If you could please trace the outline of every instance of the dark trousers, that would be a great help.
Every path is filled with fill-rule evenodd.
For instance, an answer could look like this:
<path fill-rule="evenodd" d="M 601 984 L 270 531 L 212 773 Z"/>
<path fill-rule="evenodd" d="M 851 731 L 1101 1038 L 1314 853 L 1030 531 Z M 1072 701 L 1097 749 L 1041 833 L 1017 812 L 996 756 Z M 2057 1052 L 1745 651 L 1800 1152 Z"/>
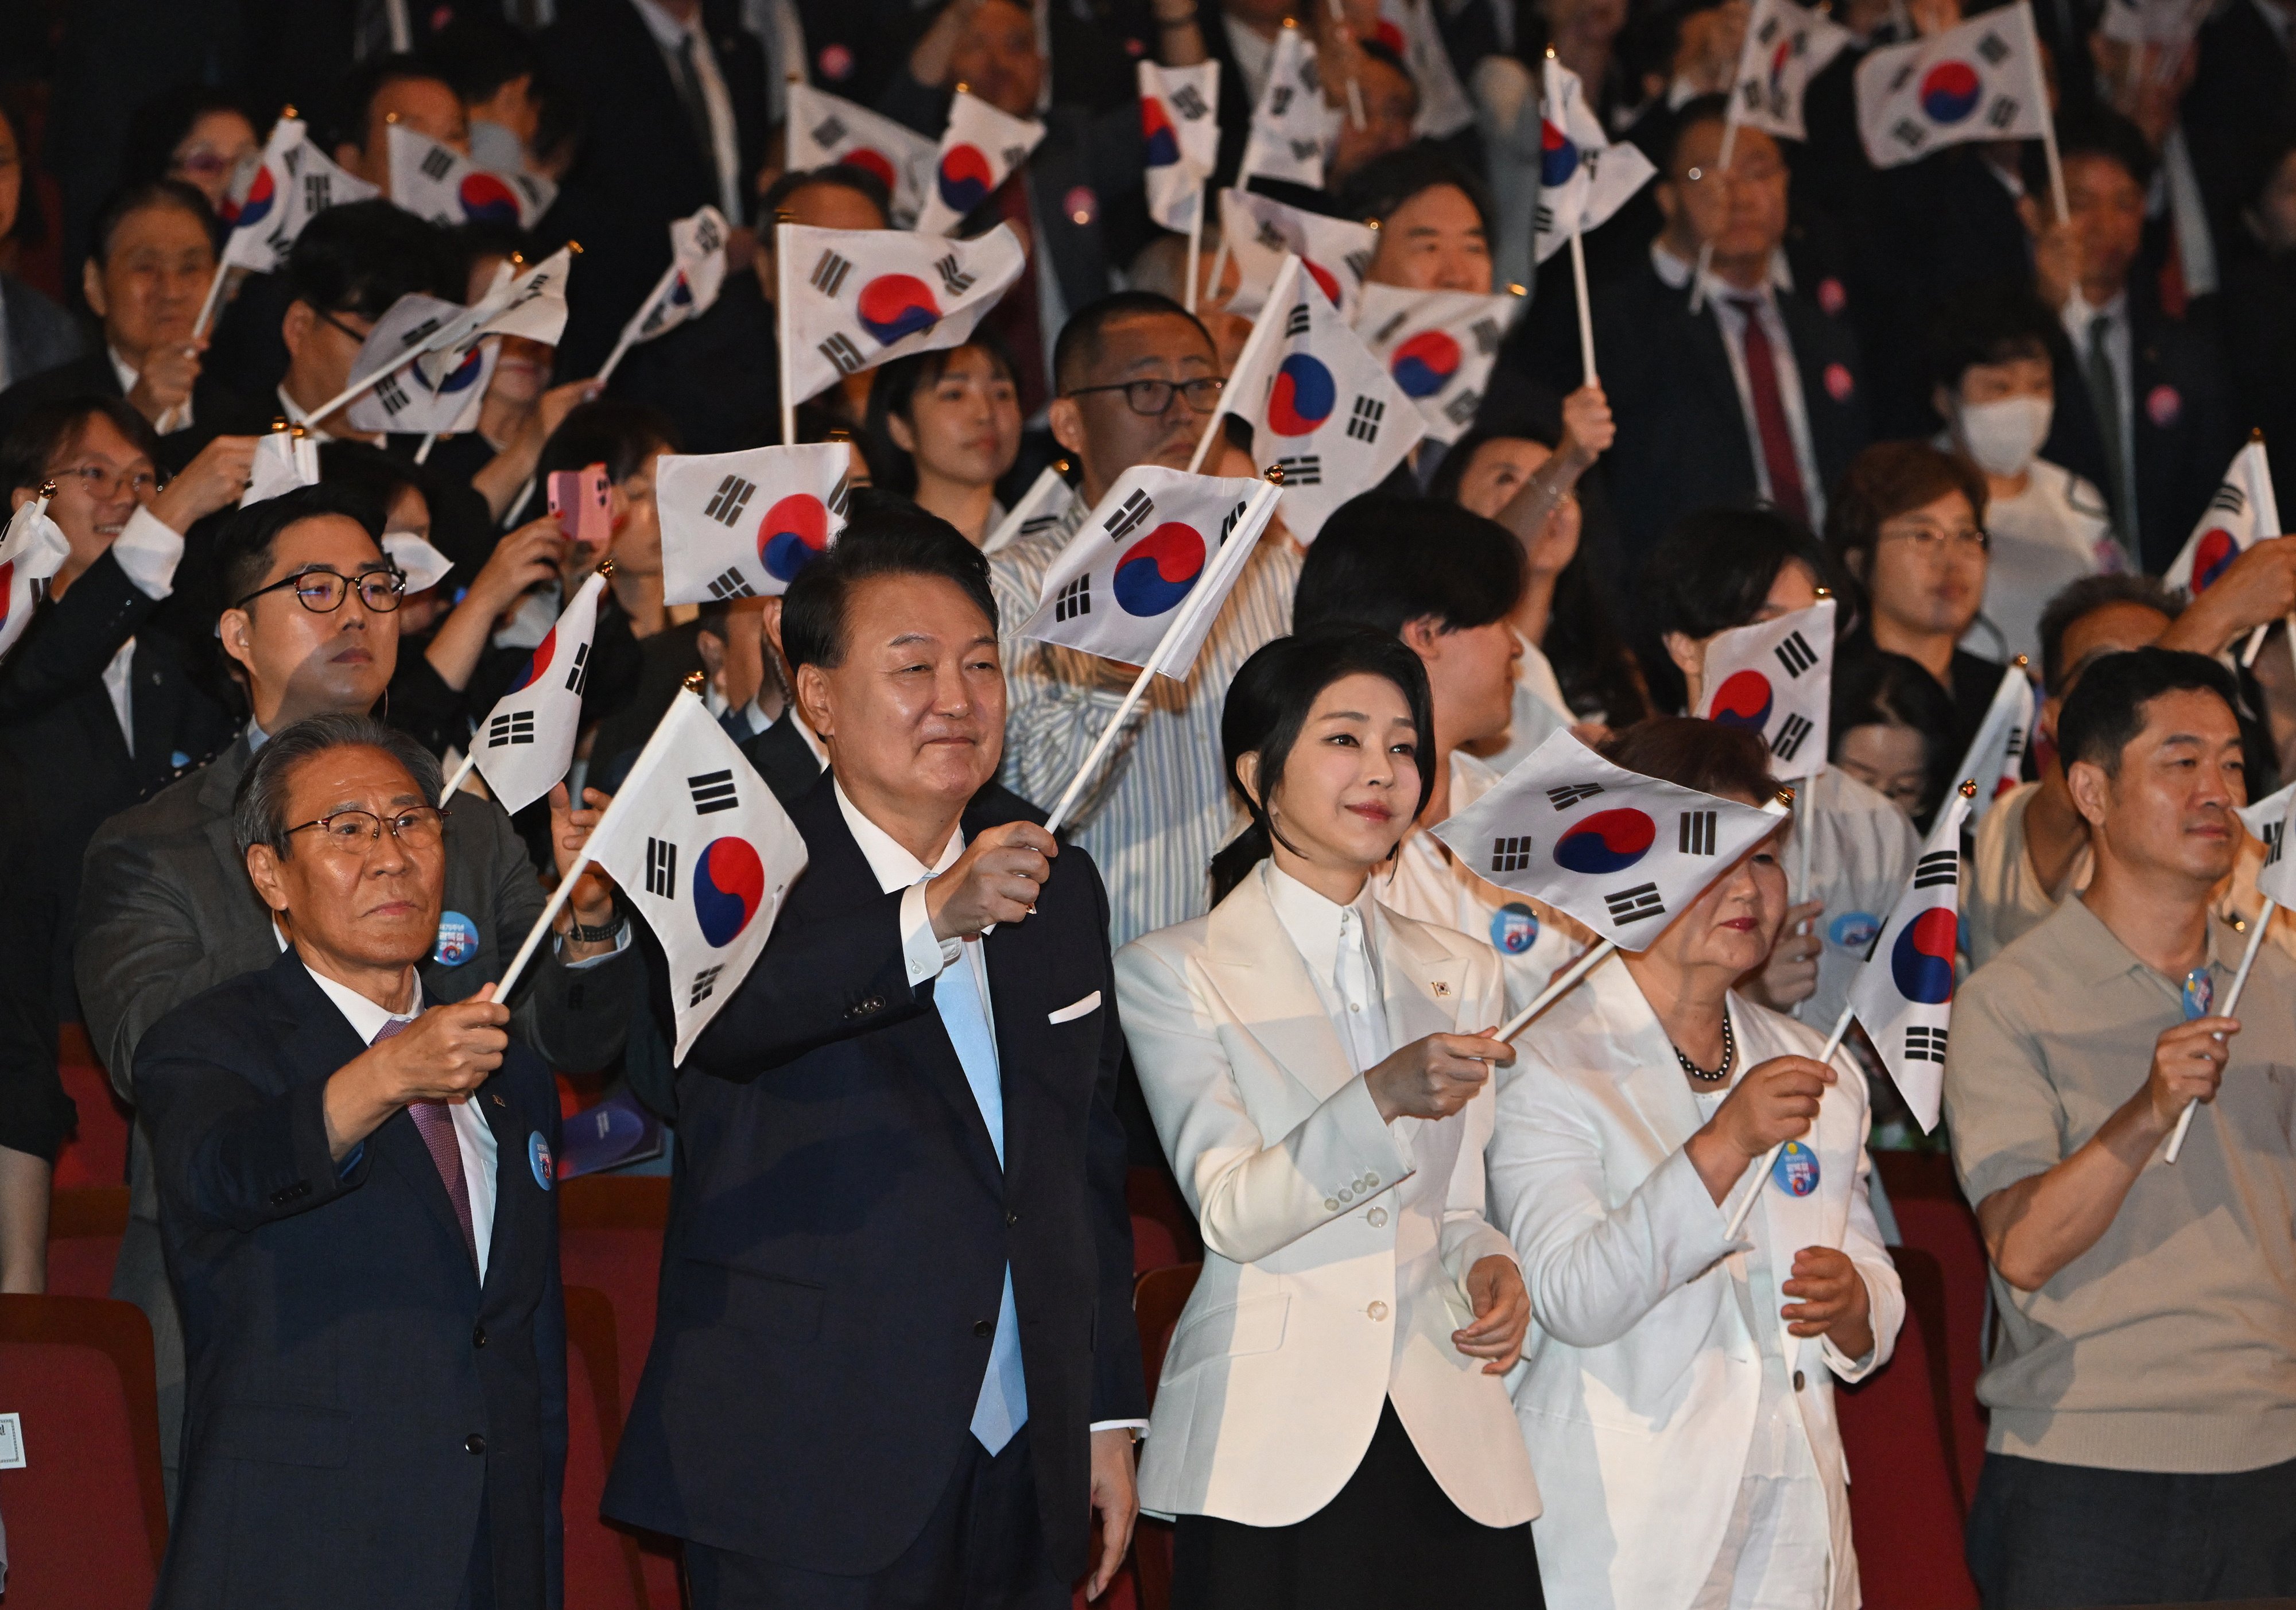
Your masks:
<path fill-rule="evenodd" d="M 1968 1524 L 1967 1559 L 1986 1610 L 2072 1610 L 2081 1607 L 2276 1598 L 2296 1594 L 2296 1460 L 2241 1474 L 2175 1474 L 2116 1471 L 1988 1453 Z"/>
<path fill-rule="evenodd" d="M 1052 1573 L 1046 1560 L 1029 1448 L 1029 1430 L 1025 1425 L 994 1458 L 968 1435 L 955 1471 L 916 1540 L 885 1570 L 865 1576 L 835 1575 L 687 1542 L 685 1559 L 692 1610 L 1067 1610 L 1071 1585 Z"/>
<path fill-rule="evenodd" d="M 1463 1515 L 1429 1473 L 1390 1401 L 1358 1468 L 1328 1505 L 1305 1520 L 1284 1527 L 1259 1527 L 1210 1516 L 1181 1515 L 1176 1522 L 1172 1606 L 1175 1610 L 1394 1610 L 1406 1606 L 1476 1606 L 1478 1610 L 1536 1610 L 1544 1604 L 1530 1526 L 1488 1528 Z"/>

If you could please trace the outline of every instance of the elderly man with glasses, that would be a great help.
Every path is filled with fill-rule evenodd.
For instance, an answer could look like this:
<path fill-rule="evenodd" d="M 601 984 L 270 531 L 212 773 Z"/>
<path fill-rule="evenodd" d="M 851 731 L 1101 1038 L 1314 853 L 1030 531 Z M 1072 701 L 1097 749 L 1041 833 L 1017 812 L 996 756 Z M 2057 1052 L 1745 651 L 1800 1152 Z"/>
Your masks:
<path fill-rule="evenodd" d="M 396 662 L 402 579 L 381 547 L 370 510 L 324 484 L 298 489 L 238 512 L 225 529 L 215 562 L 230 601 L 216 626 L 219 643 L 247 689 L 252 715 L 245 733 L 211 763 L 99 828 L 85 860 L 74 965 L 89 1034 L 123 1093 L 136 1098 L 128 1073 L 138 1042 L 155 1021 L 195 994 L 274 961 L 294 926 L 255 899 L 230 826 L 234 796 L 268 736 L 314 715 L 365 715 L 378 705 Z M 594 867 L 573 892 L 557 935 L 510 999 L 509 1032 L 558 1070 L 595 1072 L 618 1056 L 644 987 L 640 964 L 615 913 L 613 887 Z M 444 834 L 444 897 L 422 981 L 426 1000 L 463 1001 L 494 979 L 543 910 L 545 896 L 523 845 L 499 806 L 460 795 Z M 159 1351 L 164 1463 L 174 1468 L 184 1386 L 181 1338 L 161 1264 L 148 1137 L 140 1124 L 131 1155 L 132 1216 L 113 1282 L 113 1294 L 137 1302 L 152 1318 Z M 562 876 L 595 820 L 595 810 L 573 810 L 562 786 L 550 796 L 551 845 Z"/>
<path fill-rule="evenodd" d="M 180 1294 L 190 1370 L 182 1492 L 154 1604 L 170 1610 L 354 1601 L 365 1606 L 538 1610 L 557 1603 L 566 1430 L 564 1329 L 552 1165 L 559 1133 L 555 1085 L 545 1064 L 506 1032 L 511 1014 L 488 988 L 448 1003 L 426 988 L 422 971 L 453 883 L 449 813 L 439 808 L 439 766 L 418 743 L 364 715 L 334 712 L 297 721 L 265 744 L 238 785 L 225 831 L 260 903 L 292 937 L 269 962 L 171 1010 L 140 1043 L 137 1083 L 153 1154 L 168 1261 Z M 274 585 L 337 606 L 324 614 L 281 598 L 262 606 L 325 620 L 353 594 L 395 604 L 396 575 L 363 568 L 355 579 L 313 569 Z"/>
<path fill-rule="evenodd" d="M 1141 464 L 1185 470 L 1218 405 L 1223 382 L 1213 341 L 1199 321 L 1165 296 L 1127 291 L 1084 307 L 1063 326 L 1054 354 L 1057 391 L 1047 415 L 1055 438 L 1082 468 L 1077 494 L 1055 526 L 1013 542 L 991 558 L 1010 702 L 1002 782 L 1023 797 L 1048 803 L 1060 796 L 1119 705 L 1137 669 L 1013 636 L 1034 612 L 1047 570 L 1093 507 L 1124 472 Z M 1233 674 L 1257 648 L 1288 632 L 1300 554 L 1274 526 L 1236 582 L 1187 678 L 1160 684 L 1126 717 L 1127 729 L 1073 810 L 1073 834 L 1098 864 L 1111 868 L 1111 943 L 1202 915 L 1209 908 L 1208 861 L 1240 823 L 1224 777 L 1219 735 L 1221 708 Z M 1203 466 L 1208 472 L 1250 473 L 1245 456 L 1215 451 Z"/>

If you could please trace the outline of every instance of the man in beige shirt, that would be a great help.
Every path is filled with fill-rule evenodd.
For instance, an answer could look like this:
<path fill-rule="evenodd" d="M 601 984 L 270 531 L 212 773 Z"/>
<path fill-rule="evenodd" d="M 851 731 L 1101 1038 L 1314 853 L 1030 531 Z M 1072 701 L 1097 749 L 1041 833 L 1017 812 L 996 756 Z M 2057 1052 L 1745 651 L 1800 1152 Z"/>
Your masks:
<path fill-rule="evenodd" d="M 1993 1412 L 1986 1462 L 1969 1525 L 1969 1558 L 1988 1609 L 2277 1598 L 2296 1589 L 2296 965 L 2270 946 L 2260 952 L 2234 1018 L 2207 1014 L 2228 995 L 2242 942 L 2210 909 L 2243 836 L 2234 811 L 2246 799 L 2231 675 L 2206 656 L 2151 648 L 2097 659 L 2063 704 L 2057 722 L 2066 790 L 2087 828 L 2093 868 L 2087 886 L 1968 980 L 1952 1024 L 1944 1106 L 1956 1166 L 1988 1244 L 2000 1332 L 1978 1392 Z M 2187 1105 L 2204 1101 L 2175 1166 L 2161 1153 Z"/>

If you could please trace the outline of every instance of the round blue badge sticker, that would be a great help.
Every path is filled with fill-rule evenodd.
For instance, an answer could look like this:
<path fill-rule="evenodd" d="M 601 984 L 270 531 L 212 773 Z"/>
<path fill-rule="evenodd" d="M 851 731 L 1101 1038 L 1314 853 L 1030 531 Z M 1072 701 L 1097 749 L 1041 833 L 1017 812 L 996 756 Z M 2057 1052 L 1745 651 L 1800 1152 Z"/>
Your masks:
<path fill-rule="evenodd" d="M 1518 956 L 1529 950 L 1536 941 L 1541 928 L 1537 914 L 1527 905 L 1513 901 L 1500 908 L 1492 916 L 1489 929 L 1492 944 L 1505 955 Z"/>
<path fill-rule="evenodd" d="M 539 1131 L 530 1131 L 529 1146 L 529 1165 L 537 1185 L 546 1192 L 554 1188 L 554 1171 L 552 1154 L 547 1142 Z"/>
<path fill-rule="evenodd" d="M 1816 1191 L 1820 1179 L 1820 1167 L 1815 1153 L 1799 1142 L 1788 1141 L 1783 1146 L 1771 1170 L 1773 1181 L 1791 1196 L 1805 1197 Z"/>
<path fill-rule="evenodd" d="M 1835 947 L 1863 953 L 1871 946 L 1881 927 L 1880 920 L 1871 914 L 1860 911 L 1850 911 L 1837 916 L 1828 927 L 1828 938 Z"/>
<path fill-rule="evenodd" d="M 433 960 L 443 965 L 455 967 L 465 965 L 476 956 L 479 949 L 479 932 L 471 918 L 458 912 L 447 909 L 441 914 Z"/>

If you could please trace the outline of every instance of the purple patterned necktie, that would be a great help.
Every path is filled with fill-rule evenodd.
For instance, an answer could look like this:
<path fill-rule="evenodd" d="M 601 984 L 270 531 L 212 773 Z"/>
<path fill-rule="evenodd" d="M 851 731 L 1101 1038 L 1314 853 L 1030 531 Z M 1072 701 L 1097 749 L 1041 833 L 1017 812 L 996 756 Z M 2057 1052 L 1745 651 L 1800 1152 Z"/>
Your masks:
<path fill-rule="evenodd" d="M 449 1105 L 439 1101 L 410 1102 L 407 1109 L 445 1187 L 474 1269 L 477 1262 L 473 1214 L 460 1147 Z M 411 1020 L 392 1019 L 376 1034 L 375 1044 L 411 1027 Z"/>

